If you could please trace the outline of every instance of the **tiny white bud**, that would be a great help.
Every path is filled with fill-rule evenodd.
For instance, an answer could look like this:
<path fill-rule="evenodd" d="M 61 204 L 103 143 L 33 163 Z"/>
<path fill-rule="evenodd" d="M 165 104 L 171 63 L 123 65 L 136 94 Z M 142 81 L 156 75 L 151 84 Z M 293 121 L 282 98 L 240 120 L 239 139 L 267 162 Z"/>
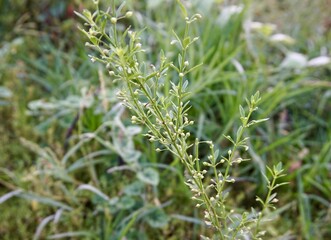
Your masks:
<path fill-rule="evenodd" d="M 202 17 L 202 15 L 200 14 L 195 14 L 195 16 L 199 19 L 203 18 Z"/>
<path fill-rule="evenodd" d="M 184 77 L 184 73 L 179 73 L 179 77 Z"/>
<path fill-rule="evenodd" d="M 134 46 L 139 49 L 140 49 L 142 45 L 140 44 L 142 43 L 138 43 Z"/>
<path fill-rule="evenodd" d="M 261 231 L 260 230 L 259 235 L 264 236 L 266 233 L 266 231 Z"/>
<path fill-rule="evenodd" d="M 112 24 L 116 24 L 117 22 L 117 18 L 116 17 L 112 17 L 110 20 Z"/>
<path fill-rule="evenodd" d="M 189 66 L 189 62 L 187 61 L 185 61 L 184 64 L 185 66 Z"/>
<path fill-rule="evenodd" d="M 127 13 L 126 11 L 125 17 L 130 18 L 133 14 L 133 12 L 132 11 L 128 11 Z"/>
<path fill-rule="evenodd" d="M 97 36 L 98 32 L 92 29 L 89 30 L 91 31 L 89 31 L 91 35 L 95 36 L 96 34 Z"/>
<path fill-rule="evenodd" d="M 208 227 L 209 226 L 212 224 L 210 221 L 205 221 L 205 223 Z"/>
<path fill-rule="evenodd" d="M 178 41 L 177 40 L 173 40 L 169 43 L 172 45 L 176 44 Z"/>

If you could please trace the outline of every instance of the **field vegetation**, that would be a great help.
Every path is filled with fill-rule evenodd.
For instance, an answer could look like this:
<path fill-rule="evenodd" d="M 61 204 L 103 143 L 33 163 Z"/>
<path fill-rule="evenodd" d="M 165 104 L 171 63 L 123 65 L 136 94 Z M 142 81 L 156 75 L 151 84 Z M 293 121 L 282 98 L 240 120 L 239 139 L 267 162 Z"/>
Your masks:
<path fill-rule="evenodd" d="M 258 1 L 254 0 L 237 1 L 207 0 L 200 1 L 158 0 L 134 1 L 61 0 L 57 1 L 15 0 L 1 0 L 0 8 L 0 239 L 7 239 L 232 239 L 331 239 L 331 57 L 331 13 L 329 0 Z"/>

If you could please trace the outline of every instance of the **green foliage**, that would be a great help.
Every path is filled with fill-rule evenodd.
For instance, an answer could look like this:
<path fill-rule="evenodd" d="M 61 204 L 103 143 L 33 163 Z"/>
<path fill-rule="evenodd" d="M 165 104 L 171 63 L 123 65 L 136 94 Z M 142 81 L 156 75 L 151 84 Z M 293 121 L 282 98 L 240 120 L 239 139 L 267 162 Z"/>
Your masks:
<path fill-rule="evenodd" d="M 118 38 L 122 36 L 128 27 L 139 35 L 141 47 L 136 54 L 140 72 L 145 76 L 161 69 L 161 48 L 166 63 L 172 63 L 158 82 L 158 87 L 152 84 L 158 76 L 153 76 L 145 83 L 154 99 L 164 98 L 164 105 L 174 112 L 179 105 L 176 97 L 180 92 L 189 122 L 195 122 L 183 129 L 188 154 L 200 159 L 193 169 L 207 170 L 202 181 L 206 187 L 216 176 L 212 166 L 202 165 L 223 161 L 215 169 L 224 175 L 230 159 L 228 153 L 231 149 L 233 163 L 227 175 L 236 182 L 225 183 L 226 203 L 230 229 L 250 228 L 255 238 L 330 239 L 330 125 L 330 85 L 328 81 L 330 70 L 329 56 L 330 42 L 329 14 L 323 1 L 245 1 L 240 4 L 212 0 L 196 1 L 125 1 L 117 1 L 109 7 L 106 1 L 0 1 L 0 152 L 0 198 L 1 206 L 0 234 L 2 239 L 64 238 L 81 239 L 200 239 L 200 235 L 211 237 L 216 231 L 203 222 L 205 204 L 196 209 L 192 193 L 185 183 L 189 176 L 180 157 L 170 153 L 161 143 L 147 141 L 141 134 L 151 134 L 143 123 L 140 128 L 131 124 L 128 112 L 117 103 L 116 92 L 127 89 L 125 81 L 112 82 L 114 75 L 99 64 L 89 62 L 83 43 L 89 38 L 77 31 L 78 18 L 74 18 L 73 10 L 91 9 L 99 2 L 99 14 L 103 9 L 114 18 L 109 20 L 116 24 Z M 258 109 L 252 113 L 251 119 L 263 119 L 269 117 L 268 121 L 245 128 L 242 138 L 248 148 L 233 149 L 238 131 L 243 122 L 237 119 L 247 117 L 250 108 L 242 102 L 258 91 L 263 93 Z M 287 185 L 277 189 L 277 196 L 271 191 L 280 181 L 274 180 L 276 168 L 266 168 L 282 161 Z M 198 22 L 190 24 L 188 33 L 183 17 L 198 11 L 203 17 Z M 152 108 L 143 92 L 137 92 L 144 111 Z M 129 31 L 120 44 L 128 53 Z M 194 36 L 200 36 L 183 54 L 183 47 L 193 40 Z M 207 196 L 216 198 L 216 190 L 208 187 Z M 106 25 L 105 32 L 114 27 L 104 19 L 98 19 Z M 176 127 L 177 114 L 172 115 L 173 123 L 172 130 Z M 95 43 L 108 40 L 96 36 Z M 201 142 L 195 151 L 195 137 Z M 96 49 L 92 47 L 89 51 L 92 57 Z M 137 88 L 138 81 L 133 81 L 133 88 Z M 154 101 L 163 110 L 162 102 Z M 185 76 L 180 84 L 180 72 Z M 162 129 L 162 123 L 156 121 L 156 125 Z M 155 122 L 154 111 L 150 119 Z M 214 150 L 210 149 L 212 138 Z"/>

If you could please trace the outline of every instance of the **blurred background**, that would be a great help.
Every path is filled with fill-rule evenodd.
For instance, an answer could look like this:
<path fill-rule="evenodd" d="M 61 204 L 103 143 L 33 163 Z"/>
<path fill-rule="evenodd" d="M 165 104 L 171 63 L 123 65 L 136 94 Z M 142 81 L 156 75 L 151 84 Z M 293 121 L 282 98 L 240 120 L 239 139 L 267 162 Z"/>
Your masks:
<path fill-rule="evenodd" d="M 94 11 L 95 5 L 91 0 L 0 0 L 0 239 L 7 239 L 134 239 L 199 239 L 200 234 L 210 235 L 210 230 L 201 223 L 202 215 L 194 206 L 190 192 L 183 182 L 184 170 L 179 161 L 168 153 L 154 153 L 155 146 L 139 134 L 143 129 L 130 123 L 130 116 L 115 97 L 118 85 L 110 81 L 106 69 L 88 59 L 89 50 L 85 46 L 86 38 L 77 27 L 85 27 L 73 11 L 82 12 L 84 8 Z M 267 167 L 282 162 L 287 174 L 288 185 L 279 189 L 279 203 L 273 221 L 264 226 L 268 233 L 266 239 L 331 239 L 331 61 L 330 57 L 331 39 L 331 0 L 283 0 L 249 1 L 194 0 L 183 2 L 190 13 L 201 13 L 204 19 L 195 26 L 194 33 L 201 37 L 189 55 L 192 65 L 204 62 L 203 66 L 190 74 L 190 115 L 197 124 L 189 131 L 203 139 L 211 139 L 226 152 L 228 145 L 222 136 L 235 133 L 239 123 L 238 104 L 244 104 L 245 98 L 260 90 L 263 100 L 257 117 L 270 117 L 269 121 L 249 131 L 249 156 L 252 160 L 232 172 L 242 180 L 231 190 L 232 207 L 244 209 L 255 204 L 255 196 L 265 194 L 262 174 Z M 127 0 L 125 6 L 118 0 L 122 15 L 129 10 L 133 11 L 133 17 L 122 23 L 123 29 L 130 25 L 135 29 L 147 29 L 141 34 L 146 51 L 145 62 L 155 63 L 162 48 L 170 58 L 174 58 L 178 52 L 170 44 L 173 29 L 179 34 L 184 31 L 179 7 L 174 0 L 157 0 L 135 1 Z M 106 10 L 111 1 L 100 1 L 100 8 Z"/>

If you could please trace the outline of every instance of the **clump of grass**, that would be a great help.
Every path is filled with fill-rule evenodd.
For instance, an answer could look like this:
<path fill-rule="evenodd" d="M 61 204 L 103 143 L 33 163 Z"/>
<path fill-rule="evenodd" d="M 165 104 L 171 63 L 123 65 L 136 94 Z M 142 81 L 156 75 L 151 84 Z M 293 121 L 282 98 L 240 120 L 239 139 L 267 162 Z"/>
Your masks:
<path fill-rule="evenodd" d="M 201 18 L 201 14 L 195 14 L 189 18 L 184 6 L 177 0 L 185 19 L 185 30 L 183 36 L 179 36 L 174 32 L 175 39 L 169 43 L 179 45 L 180 51 L 177 58 L 178 64 L 173 63 L 166 58 L 166 54 L 161 51 L 158 63 L 149 67 L 144 62 L 139 60 L 139 55 L 144 53 L 143 46 L 140 40 L 140 33 L 129 28 L 123 31 L 119 30 L 119 21 L 132 17 L 133 13 L 129 11 L 124 14 L 115 9 L 115 5 L 106 12 L 99 9 L 92 13 L 86 9 L 83 14 L 77 13 L 86 23 L 89 27 L 88 31 L 81 29 L 91 42 L 85 44 L 97 52 L 97 55 L 91 55 L 91 61 L 103 63 L 109 71 L 110 78 L 114 81 L 119 81 L 122 87 L 117 95 L 124 105 L 133 112 L 132 123 L 140 124 L 146 126 L 149 131 L 144 135 L 152 142 L 156 142 L 159 146 L 156 151 L 169 151 L 183 163 L 187 173 L 186 185 L 190 188 L 197 207 L 203 209 L 206 224 L 212 226 L 215 232 L 214 237 L 218 239 L 237 239 L 241 237 L 251 237 L 258 240 L 266 233 L 259 228 L 266 212 L 274 207 L 277 200 L 274 190 L 283 184 L 276 184 L 277 179 L 283 176 L 283 171 L 281 163 L 269 170 L 272 177 L 271 181 L 266 177 L 268 192 L 264 200 L 258 197 L 257 201 L 262 204 L 262 210 L 257 212 L 238 212 L 230 208 L 227 199 L 228 194 L 227 187 L 237 180 L 230 174 L 233 166 L 249 159 L 242 159 L 239 152 L 248 150 L 247 139 L 244 135 L 245 130 L 251 126 L 268 119 L 251 120 L 252 113 L 258 109 L 258 104 L 261 99 L 258 92 L 247 101 L 248 112 L 240 105 L 240 115 L 241 125 L 238 129 L 235 137 L 225 136 L 233 144 L 226 156 L 220 156 L 219 151 L 211 141 L 192 140 L 191 134 L 187 129 L 195 123 L 189 119 L 189 102 L 184 100 L 190 93 L 186 91 L 189 83 L 187 78 L 188 74 L 200 66 L 191 66 L 187 50 L 200 38 L 191 36 L 190 28 L 193 23 Z M 211 153 L 207 156 L 200 156 L 198 147 L 202 144 L 208 144 Z M 164 93 L 163 88 L 168 75 L 174 76 L 174 80 L 169 81 L 171 88 L 168 93 Z"/>

